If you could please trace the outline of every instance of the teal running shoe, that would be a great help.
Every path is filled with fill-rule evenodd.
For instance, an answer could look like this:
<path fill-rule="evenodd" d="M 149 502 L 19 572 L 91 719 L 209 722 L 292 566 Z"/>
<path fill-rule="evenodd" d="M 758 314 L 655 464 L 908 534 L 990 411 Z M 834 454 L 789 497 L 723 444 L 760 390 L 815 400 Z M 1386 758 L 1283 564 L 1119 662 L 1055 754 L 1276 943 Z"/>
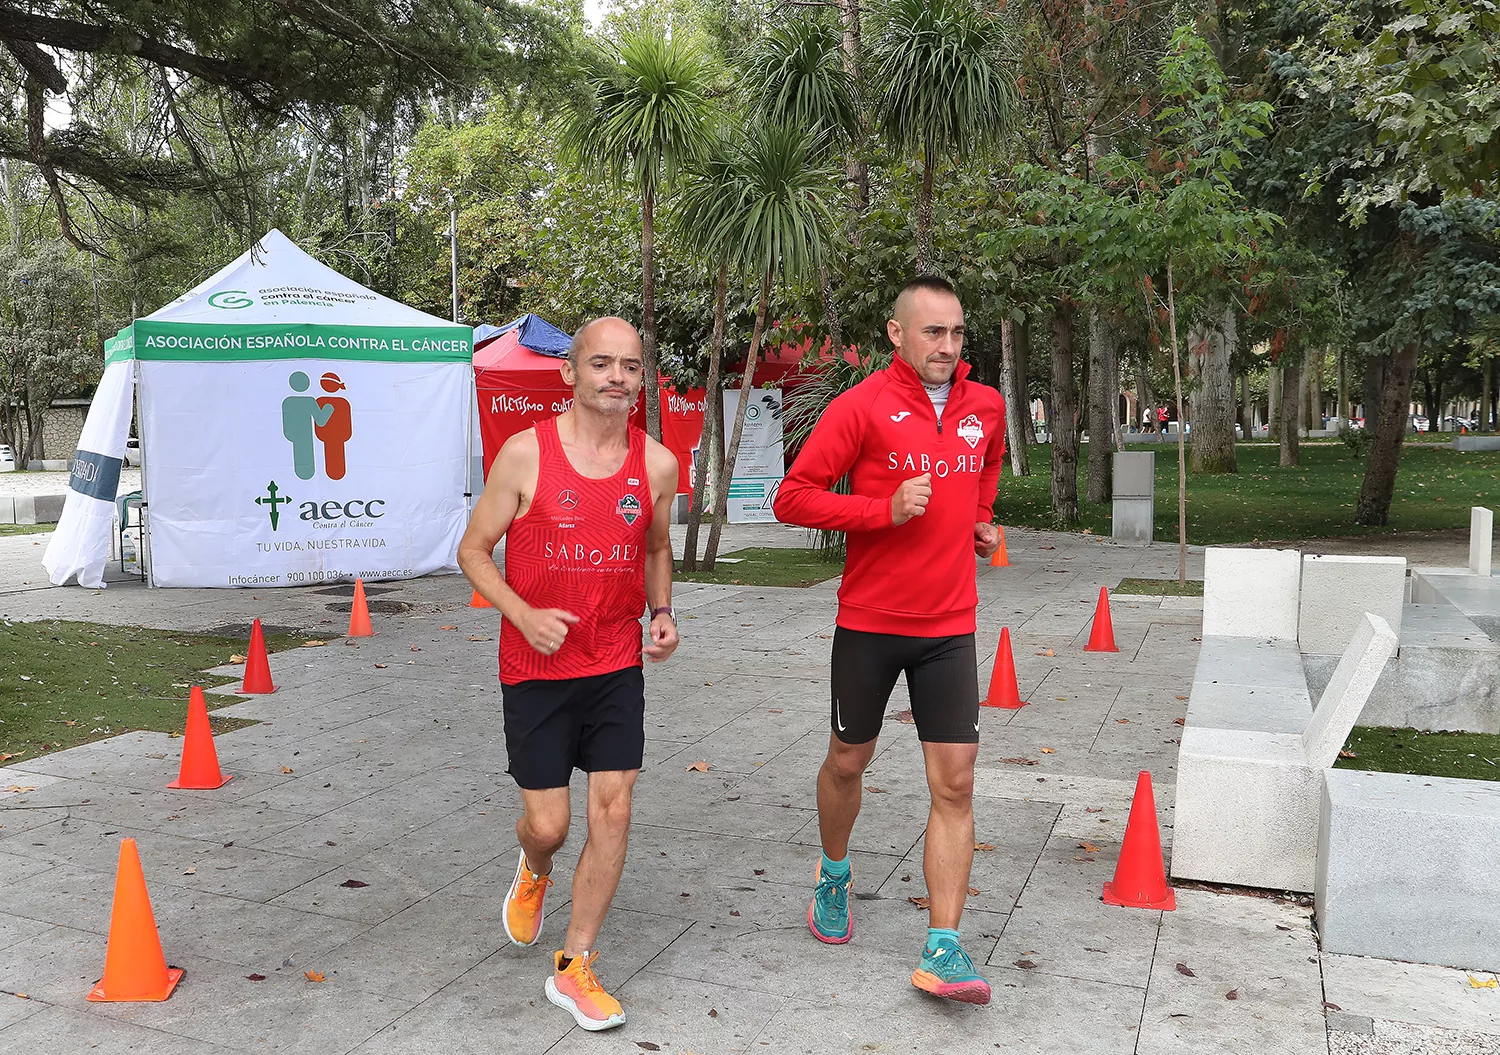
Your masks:
<path fill-rule="evenodd" d="M 820 861 L 815 872 L 816 885 L 813 898 L 808 911 L 808 926 L 815 937 L 824 943 L 833 944 L 847 943 L 852 936 L 852 919 L 848 903 L 853 872 L 843 877 L 823 876 Z"/>
<path fill-rule="evenodd" d="M 921 963 L 910 979 L 917 988 L 942 998 L 983 1005 L 991 1000 L 991 988 L 987 981 L 977 972 L 969 956 L 956 942 L 940 941 L 936 948 L 924 947 Z"/>

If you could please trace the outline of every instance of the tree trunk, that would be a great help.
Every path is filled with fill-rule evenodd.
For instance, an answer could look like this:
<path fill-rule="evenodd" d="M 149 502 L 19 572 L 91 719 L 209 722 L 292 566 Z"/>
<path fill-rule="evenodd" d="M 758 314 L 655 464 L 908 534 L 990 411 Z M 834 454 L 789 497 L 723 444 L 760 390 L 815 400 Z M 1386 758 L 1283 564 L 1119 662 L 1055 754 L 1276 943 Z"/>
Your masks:
<path fill-rule="evenodd" d="M 764 276 L 750 348 L 742 379 L 734 429 L 726 451 L 721 483 L 715 494 L 714 511 L 703 563 L 704 570 L 712 572 L 715 568 L 716 557 L 724 523 L 727 517 L 728 496 L 746 419 L 750 396 L 753 391 L 753 380 L 769 307 L 772 276 L 769 271 Z"/>
<path fill-rule="evenodd" d="M 1379 432 L 1381 425 L 1381 395 L 1384 385 L 1385 376 L 1391 361 L 1390 354 L 1367 357 L 1365 364 L 1365 378 L 1363 388 L 1363 405 L 1366 431 L 1370 433 L 1372 440 Z M 1398 427 L 1404 428 L 1407 411 L 1403 410 Z"/>
<path fill-rule="evenodd" d="M 1349 422 L 1348 391 L 1346 361 L 1346 351 L 1342 346 L 1336 351 L 1337 377 L 1337 415 L 1340 421 L 1341 427 L 1347 427 Z"/>
<path fill-rule="evenodd" d="M 654 190 L 648 186 L 642 192 L 642 330 L 644 385 L 646 400 L 646 425 L 648 434 L 654 439 L 661 440 L 659 364 L 655 310 L 654 237 Z"/>
<path fill-rule="evenodd" d="M 826 319 L 832 354 L 836 356 L 842 356 L 845 347 L 839 311 L 831 280 L 827 268 L 826 262 L 819 261 L 819 277 L 826 315 Z"/>
<path fill-rule="evenodd" d="M 1225 305 L 1208 321 L 1189 337 L 1191 357 L 1195 363 L 1200 385 L 1194 408 L 1191 460 L 1193 473 L 1201 474 L 1231 474 L 1237 472 L 1234 427 L 1235 412 L 1234 383 L 1231 365 L 1237 342 L 1237 317 L 1233 305 Z"/>
<path fill-rule="evenodd" d="M 1282 368 L 1282 384 L 1280 442 L 1280 467 L 1297 467 L 1300 463 L 1300 451 L 1299 444 L 1300 432 L 1298 420 L 1301 402 L 1298 397 L 1300 382 L 1300 365 L 1294 360 L 1288 360 L 1287 365 Z"/>
<path fill-rule="evenodd" d="M 1075 399 L 1073 373 L 1074 310 L 1066 302 L 1059 300 L 1053 304 L 1050 321 L 1052 334 L 1051 397 L 1049 428 L 1052 444 L 1052 509 L 1054 521 L 1061 527 L 1071 527 L 1078 522 L 1077 481 L 1078 448 L 1075 418 Z"/>
<path fill-rule="evenodd" d="M 1254 404 L 1250 393 L 1249 372 L 1240 375 L 1240 407 L 1239 412 L 1241 433 L 1244 440 L 1248 441 L 1254 438 Z"/>
<path fill-rule="evenodd" d="M 1373 438 L 1368 455 L 1367 466 L 1358 502 L 1355 521 L 1362 525 L 1383 526 L 1387 523 L 1395 486 L 1400 454 L 1406 431 L 1404 427 L 1418 352 L 1416 344 L 1409 344 L 1394 354 L 1386 371 L 1380 399 L 1380 417 L 1385 426 Z"/>
<path fill-rule="evenodd" d="M 843 45 L 845 68 L 855 80 L 857 91 L 862 80 L 860 70 L 861 32 L 861 0 L 840 0 L 840 13 L 843 24 Z M 867 166 L 860 154 L 864 136 L 861 128 L 860 141 L 851 145 L 846 166 L 846 174 L 850 183 L 855 189 L 855 200 L 852 207 L 856 217 L 862 215 L 869 206 L 869 183 Z M 859 245 L 859 224 L 851 226 L 851 240 L 855 246 Z"/>
<path fill-rule="evenodd" d="M 924 167 L 916 220 L 917 257 L 916 262 L 918 275 L 929 275 L 933 273 L 933 218 L 932 214 L 933 190 L 936 161 L 930 149 L 924 152 Z"/>
<path fill-rule="evenodd" d="M 1172 352 L 1175 396 L 1178 414 L 1177 446 L 1178 450 L 1179 561 L 1178 578 L 1179 584 L 1186 584 L 1186 481 L 1187 475 L 1184 426 L 1184 408 L 1175 305 L 1173 266 L 1172 259 L 1169 254 L 1166 269 L 1169 327 Z"/>
<path fill-rule="evenodd" d="M 1282 431 L 1282 393 L 1284 386 L 1284 369 L 1274 365 L 1268 369 L 1268 399 L 1267 416 L 1268 438 L 1271 442 L 1280 443 Z"/>
<path fill-rule="evenodd" d="M 1109 319 L 1095 306 L 1091 306 L 1089 314 L 1089 434 L 1087 484 L 1086 499 L 1092 503 L 1108 502 L 1112 494 L 1112 458 L 1114 443 L 1115 398 L 1111 388 L 1112 372 L 1108 365 L 1116 356 L 1115 335 Z"/>
<path fill-rule="evenodd" d="M 1007 422 L 1007 440 L 1010 450 L 1013 475 L 1019 477 L 1030 476 L 1028 452 L 1023 421 L 1023 400 L 1017 372 L 1014 335 L 1015 327 L 1012 319 L 1006 318 L 1001 321 L 1002 391 L 1005 402 Z"/>
<path fill-rule="evenodd" d="M 694 462 L 694 475 L 682 565 L 683 571 L 694 571 L 698 567 L 697 545 L 704 504 L 704 495 L 709 489 L 708 482 L 718 415 L 722 412 L 721 376 L 729 267 L 726 260 L 721 266 L 717 284 L 714 319 L 705 389 L 704 421 Z"/>
<path fill-rule="evenodd" d="M 1017 391 L 1019 401 L 1021 405 L 1025 442 L 1029 445 L 1036 445 L 1037 441 L 1035 423 L 1032 414 L 1029 382 L 1030 378 L 1029 355 L 1031 346 L 1030 337 L 1030 318 L 1024 318 L 1015 324 L 1013 333 Z"/>
<path fill-rule="evenodd" d="M 1487 354 L 1482 361 L 1482 377 L 1480 407 L 1478 413 L 1477 430 L 1481 432 L 1491 431 L 1490 411 L 1493 388 L 1493 359 Z"/>

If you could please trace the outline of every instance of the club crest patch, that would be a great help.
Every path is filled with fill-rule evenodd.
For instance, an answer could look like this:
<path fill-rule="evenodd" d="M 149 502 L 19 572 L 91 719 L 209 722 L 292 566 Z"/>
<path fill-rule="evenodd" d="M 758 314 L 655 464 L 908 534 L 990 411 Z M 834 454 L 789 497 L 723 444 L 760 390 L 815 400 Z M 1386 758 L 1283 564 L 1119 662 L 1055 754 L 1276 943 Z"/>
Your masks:
<path fill-rule="evenodd" d="M 956 431 L 958 436 L 964 440 L 973 450 L 984 437 L 983 427 L 977 415 L 971 414 L 961 421 Z"/>
<path fill-rule="evenodd" d="M 641 515 L 641 504 L 638 498 L 632 494 L 626 494 L 620 498 L 617 504 L 617 511 L 628 525 L 632 525 Z"/>

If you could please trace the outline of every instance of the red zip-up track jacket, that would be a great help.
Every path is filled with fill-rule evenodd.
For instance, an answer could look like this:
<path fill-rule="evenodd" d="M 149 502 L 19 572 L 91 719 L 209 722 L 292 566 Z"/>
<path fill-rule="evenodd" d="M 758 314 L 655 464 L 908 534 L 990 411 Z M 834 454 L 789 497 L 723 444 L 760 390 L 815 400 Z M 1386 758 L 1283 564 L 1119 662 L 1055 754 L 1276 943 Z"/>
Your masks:
<path fill-rule="evenodd" d="M 943 637 L 974 633 L 977 601 L 973 525 L 991 522 L 1005 447 L 1004 405 L 999 391 L 968 379 L 969 365 L 959 361 L 941 421 L 915 369 L 897 355 L 890 365 L 831 401 L 779 489 L 773 507 L 778 521 L 818 529 L 840 530 L 847 534 L 847 559 L 840 589 L 837 625 L 851 630 L 917 637 Z M 932 495 L 924 514 L 895 527 L 892 522 L 891 498 L 903 482 L 931 472 Z M 852 494 L 835 494 L 829 489 L 848 473 Z"/>

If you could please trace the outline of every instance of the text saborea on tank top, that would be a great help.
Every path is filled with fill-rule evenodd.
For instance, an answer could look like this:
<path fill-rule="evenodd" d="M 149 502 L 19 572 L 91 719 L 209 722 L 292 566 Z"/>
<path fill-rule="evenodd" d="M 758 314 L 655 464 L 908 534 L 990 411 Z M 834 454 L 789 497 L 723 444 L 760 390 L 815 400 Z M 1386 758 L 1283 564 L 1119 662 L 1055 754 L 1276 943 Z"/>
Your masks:
<path fill-rule="evenodd" d="M 590 479 L 579 474 L 568 460 L 558 435 L 556 418 L 535 425 L 539 449 L 539 472 L 533 500 L 525 514 L 515 519 L 506 533 L 504 576 L 509 586 L 533 608 L 560 608 L 581 617 L 570 629 L 559 651 L 549 656 L 536 651 L 514 625 L 502 618 L 500 645 L 500 680 L 507 685 L 530 680 L 559 680 L 593 676 L 641 665 L 642 617 L 645 607 L 644 548 L 654 511 L 645 458 L 645 433 L 631 427 L 629 452 L 620 471 L 606 479 Z"/>

